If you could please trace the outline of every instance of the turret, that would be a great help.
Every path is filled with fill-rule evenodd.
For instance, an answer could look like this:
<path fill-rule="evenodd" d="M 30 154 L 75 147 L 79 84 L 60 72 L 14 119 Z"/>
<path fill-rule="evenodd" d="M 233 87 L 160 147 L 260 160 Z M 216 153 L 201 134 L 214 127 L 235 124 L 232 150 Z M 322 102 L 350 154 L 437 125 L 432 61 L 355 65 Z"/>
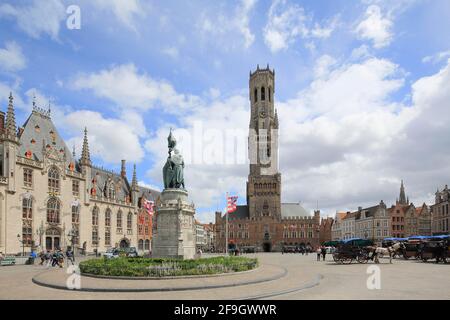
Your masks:
<path fill-rule="evenodd" d="M 91 190 L 92 186 L 92 174 L 91 176 L 92 168 L 92 163 L 90 157 L 88 142 L 87 132 L 87 128 L 85 128 L 84 133 L 84 138 L 83 142 L 81 158 L 80 157 L 79 163 L 81 167 L 81 170 L 84 175 L 85 181 L 85 203 L 88 204 L 90 203 Z"/>
<path fill-rule="evenodd" d="M 133 174 L 131 186 L 132 199 L 134 207 L 135 206 L 139 205 L 138 204 L 139 189 L 137 179 L 136 168 L 136 164 L 134 164 L 133 169 Z"/>
<path fill-rule="evenodd" d="M 85 128 L 84 133 L 84 139 L 83 141 L 82 152 L 80 160 L 80 165 L 83 167 L 91 167 L 92 165 L 90 157 L 87 134 L 87 128 Z"/>
<path fill-rule="evenodd" d="M 15 167 L 16 159 L 18 151 L 19 143 L 19 139 L 17 135 L 17 130 L 15 118 L 15 112 L 13 102 L 14 99 L 11 92 L 9 96 L 9 101 L 4 128 L 4 132 L 3 153 L 2 157 L 3 167 L 3 175 L 8 178 L 7 190 L 12 193 L 16 192 L 15 185 L 16 176 L 15 171 Z"/>

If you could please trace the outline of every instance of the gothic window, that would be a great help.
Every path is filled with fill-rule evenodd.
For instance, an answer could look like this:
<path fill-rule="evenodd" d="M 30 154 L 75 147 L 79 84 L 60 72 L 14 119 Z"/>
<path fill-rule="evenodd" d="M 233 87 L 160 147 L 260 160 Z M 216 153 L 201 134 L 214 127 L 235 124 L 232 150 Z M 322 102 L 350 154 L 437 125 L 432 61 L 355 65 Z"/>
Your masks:
<path fill-rule="evenodd" d="M 105 225 L 106 227 L 110 227 L 111 225 L 111 210 L 108 208 L 105 213 Z"/>
<path fill-rule="evenodd" d="M 23 169 L 24 175 L 24 186 L 28 187 L 32 187 L 33 179 L 33 170 L 26 168 Z"/>
<path fill-rule="evenodd" d="M 47 222 L 51 224 L 59 224 L 60 222 L 60 202 L 57 198 L 53 197 L 48 200 L 47 205 Z"/>
<path fill-rule="evenodd" d="M 146 240 L 145 241 L 144 249 L 146 250 L 150 250 L 150 242 L 148 239 Z"/>
<path fill-rule="evenodd" d="M 112 200 L 114 200 L 116 197 L 115 186 L 113 182 L 111 182 L 108 189 L 108 198 Z"/>
<path fill-rule="evenodd" d="M 99 209 L 98 207 L 94 207 L 92 213 L 92 225 L 94 226 L 98 226 L 99 213 Z"/>
<path fill-rule="evenodd" d="M 127 218 L 127 229 L 130 230 L 132 229 L 132 214 L 133 213 L 129 212 Z"/>
<path fill-rule="evenodd" d="M 79 196 L 79 189 L 80 185 L 78 180 L 72 180 L 72 192 L 74 196 Z"/>
<path fill-rule="evenodd" d="M 105 244 L 106 246 L 110 246 L 111 244 L 111 232 L 110 227 L 106 227 L 108 228 L 105 228 Z"/>
<path fill-rule="evenodd" d="M 79 206 L 77 205 L 72 205 L 72 223 L 74 224 L 78 224 L 79 222 Z"/>
<path fill-rule="evenodd" d="M 48 182 L 49 192 L 59 192 L 60 188 L 60 177 L 58 169 L 55 167 L 53 167 L 49 169 L 48 174 Z"/>
<path fill-rule="evenodd" d="M 271 89 L 269 86 L 268 91 L 268 99 L 270 103 L 271 100 Z"/>
<path fill-rule="evenodd" d="M 117 224 L 117 229 L 120 229 L 121 231 L 122 227 L 122 212 L 120 209 L 117 214 L 117 222 L 116 220 Z"/>
<path fill-rule="evenodd" d="M 79 244 L 79 221 L 80 223 L 79 216 L 80 206 L 78 205 L 72 205 L 72 244 Z"/>
<path fill-rule="evenodd" d="M 98 228 L 97 226 L 93 226 L 92 231 L 92 244 L 94 245 L 98 245 L 99 240 L 98 233 Z"/>
<path fill-rule="evenodd" d="M 257 102 L 258 101 L 257 88 L 255 88 L 254 91 L 254 102 Z"/>
<path fill-rule="evenodd" d="M 143 251 L 144 249 L 144 242 L 141 238 L 138 242 L 138 250 Z"/>
<path fill-rule="evenodd" d="M 32 201 L 31 197 L 27 199 L 23 199 L 22 204 L 23 217 L 22 222 L 22 239 L 24 246 L 28 246 L 27 247 L 32 245 Z"/>
<path fill-rule="evenodd" d="M 265 89 L 263 86 L 261 89 L 261 101 L 265 101 Z"/>

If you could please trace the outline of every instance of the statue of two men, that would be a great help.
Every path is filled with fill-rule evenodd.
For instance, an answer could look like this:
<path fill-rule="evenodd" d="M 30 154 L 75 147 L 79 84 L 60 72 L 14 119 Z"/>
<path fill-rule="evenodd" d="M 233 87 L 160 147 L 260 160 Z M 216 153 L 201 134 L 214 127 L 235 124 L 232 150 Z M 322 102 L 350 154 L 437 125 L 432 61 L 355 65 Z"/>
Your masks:
<path fill-rule="evenodd" d="M 173 136 L 171 130 L 169 135 L 168 140 L 169 155 L 163 169 L 164 188 L 185 188 L 184 181 L 184 173 L 183 175 L 184 167 L 184 162 L 183 158 L 178 149 L 176 149 L 176 140 Z M 172 156 L 172 150 L 174 153 Z"/>

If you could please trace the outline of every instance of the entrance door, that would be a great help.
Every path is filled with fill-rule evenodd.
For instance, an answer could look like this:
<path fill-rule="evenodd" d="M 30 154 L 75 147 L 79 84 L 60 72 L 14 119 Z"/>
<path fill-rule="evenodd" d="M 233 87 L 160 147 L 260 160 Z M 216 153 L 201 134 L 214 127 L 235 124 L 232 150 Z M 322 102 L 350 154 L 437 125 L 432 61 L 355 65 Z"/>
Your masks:
<path fill-rule="evenodd" d="M 129 247 L 129 243 L 128 241 L 124 239 L 124 240 L 121 241 L 119 245 L 121 249 L 122 248 L 127 248 Z"/>
<path fill-rule="evenodd" d="M 263 243 L 263 251 L 266 252 L 271 252 L 271 248 L 272 246 L 270 242 L 267 242 Z"/>
<path fill-rule="evenodd" d="M 53 244 L 52 237 L 46 237 L 46 249 L 47 251 L 51 251 L 53 247 Z"/>
<path fill-rule="evenodd" d="M 53 242 L 53 247 L 54 251 L 56 249 L 60 249 L 60 238 L 58 237 L 54 237 Z"/>
<path fill-rule="evenodd" d="M 47 229 L 46 234 L 46 250 L 50 251 L 58 249 L 60 249 L 60 245 L 61 233 L 58 229 L 54 228 L 49 228 L 51 229 Z"/>

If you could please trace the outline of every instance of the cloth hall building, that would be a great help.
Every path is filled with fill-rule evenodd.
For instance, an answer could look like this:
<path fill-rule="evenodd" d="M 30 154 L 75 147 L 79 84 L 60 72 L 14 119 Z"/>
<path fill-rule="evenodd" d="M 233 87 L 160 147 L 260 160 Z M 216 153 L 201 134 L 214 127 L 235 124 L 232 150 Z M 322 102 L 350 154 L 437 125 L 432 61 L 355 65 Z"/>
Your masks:
<path fill-rule="evenodd" d="M 281 203 L 281 188 L 282 184 L 281 175 L 278 171 L 278 132 L 279 124 L 277 112 L 274 106 L 275 80 L 275 71 L 268 68 L 260 69 L 258 65 L 256 72 L 250 72 L 249 89 L 250 106 L 249 143 L 250 170 L 247 182 L 247 205 L 237 206 L 237 210 L 228 216 L 228 234 L 229 244 L 233 243 L 240 247 L 250 246 L 265 251 L 280 251 L 284 245 L 291 245 L 317 247 L 320 240 L 319 236 L 321 220 L 319 210 L 311 214 L 298 203 Z M 216 212 L 215 218 L 216 230 L 216 249 L 220 251 L 225 250 L 227 217 L 220 212 Z"/>
<path fill-rule="evenodd" d="M 97 167 L 92 164 L 89 151 L 87 131 L 85 129 L 81 158 L 76 160 L 75 152 L 71 153 L 57 131 L 51 119 L 50 112 L 36 107 L 34 103 L 32 112 L 22 127 L 17 128 L 12 94 L 10 96 L 6 116 L 4 112 L 0 112 L 0 252 L 11 254 L 43 249 L 52 250 L 59 248 L 64 249 L 69 246 L 89 252 L 97 251 L 102 252 L 111 247 L 123 247 L 134 246 L 143 251 L 150 251 L 151 227 L 151 217 L 146 217 L 141 206 L 143 199 L 155 200 L 160 192 L 137 185 L 136 166 L 130 183 L 127 177 L 124 159 L 120 174 Z"/>

